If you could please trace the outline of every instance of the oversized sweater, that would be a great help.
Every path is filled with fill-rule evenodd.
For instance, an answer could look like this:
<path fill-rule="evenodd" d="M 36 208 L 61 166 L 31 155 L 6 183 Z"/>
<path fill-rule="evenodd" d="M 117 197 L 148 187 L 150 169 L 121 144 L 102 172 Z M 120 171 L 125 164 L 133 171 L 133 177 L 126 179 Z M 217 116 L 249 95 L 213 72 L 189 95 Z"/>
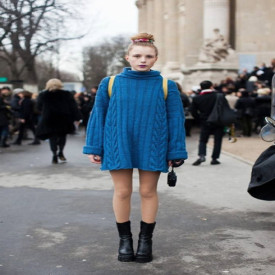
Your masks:
<path fill-rule="evenodd" d="M 137 168 L 142 170 L 168 172 L 168 160 L 181 159 L 186 159 L 187 155 L 185 143 L 184 114 L 179 92 L 175 83 L 169 79 L 168 84 L 168 95 L 165 101 L 162 85 L 162 77 L 158 71 L 153 71 L 144 72 L 132 71 L 131 68 L 124 68 L 123 72 L 117 75 L 113 85 L 111 98 L 108 94 L 108 85 L 110 77 L 103 78 L 98 88 L 95 104 L 87 126 L 86 144 L 83 149 L 83 154 L 92 154 L 102 156 L 102 163 L 101 170 L 113 170 Z"/>

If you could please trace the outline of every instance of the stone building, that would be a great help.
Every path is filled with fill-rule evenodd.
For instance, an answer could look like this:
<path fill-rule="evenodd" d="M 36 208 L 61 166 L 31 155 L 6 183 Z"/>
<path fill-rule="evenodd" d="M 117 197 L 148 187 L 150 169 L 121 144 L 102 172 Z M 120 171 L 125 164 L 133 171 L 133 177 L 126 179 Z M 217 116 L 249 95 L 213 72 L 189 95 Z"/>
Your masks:
<path fill-rule="evenodd" d="M 275 24 L 275 0 L 161 0 L 136 0 L 139 13 L 139 32 L 146 32 L 153 33 L 160 53 L 155 69 L 161 70 L 162 74 L 183 84 L 185 89 L 198 84 L 200 80 L 207 79 L 218 82 L 228 76 L 235 77 L 238 71 L 244 69 L 250 70 L 255 66 L 264 63 L 269 67 L 271 59 L 275 57 L 275 47 L 273 37 L 274 32 L 272 28 Z"/>

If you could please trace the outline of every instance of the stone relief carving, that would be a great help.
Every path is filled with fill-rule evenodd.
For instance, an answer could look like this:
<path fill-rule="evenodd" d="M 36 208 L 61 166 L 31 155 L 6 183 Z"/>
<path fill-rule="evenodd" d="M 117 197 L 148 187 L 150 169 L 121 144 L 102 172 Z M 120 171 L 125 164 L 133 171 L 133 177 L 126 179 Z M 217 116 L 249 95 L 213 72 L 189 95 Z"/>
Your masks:
<path fill-rule="evenodd" d="M 203 46 L 202 47 L 199 56 L 199 62 L 206 63 L 215 63 L 228 60 L 235 55 L 235 52 L 230 46 L 222 34 L 220 34 L 220 30 L 218 29 L 214 29 L 214 37 L 210 39 L 206 39 Z"/>

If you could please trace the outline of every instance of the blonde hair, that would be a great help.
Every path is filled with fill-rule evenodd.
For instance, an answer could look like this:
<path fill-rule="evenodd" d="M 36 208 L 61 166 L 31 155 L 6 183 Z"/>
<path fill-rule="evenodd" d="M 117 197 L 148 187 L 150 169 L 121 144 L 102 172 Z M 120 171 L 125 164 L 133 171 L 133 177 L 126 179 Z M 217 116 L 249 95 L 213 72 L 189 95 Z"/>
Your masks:
<path fill-rule="evenodd" d="M 154 41 L 155 41 L 154 37 L 152 34 L 144 33 L 140 33 L 136 35 L 131 37 L 132 43 L 128 46 L 127 55 L 132 50 L 134 46 L 145 46 L 154 48 L 156 53 L 156 56 L 158 56 L 158 50 L 156 46 L 154 45 Z"/>
<path fill-rule="evenodd" d="M 45 89 L 49 91 L 51 91 L 58 90 L 63 88 L 63 82 L 62 84 L 61 80 L 57 79 L 53 78 L 55 79 L 51 79 L 47 81 Z"/>

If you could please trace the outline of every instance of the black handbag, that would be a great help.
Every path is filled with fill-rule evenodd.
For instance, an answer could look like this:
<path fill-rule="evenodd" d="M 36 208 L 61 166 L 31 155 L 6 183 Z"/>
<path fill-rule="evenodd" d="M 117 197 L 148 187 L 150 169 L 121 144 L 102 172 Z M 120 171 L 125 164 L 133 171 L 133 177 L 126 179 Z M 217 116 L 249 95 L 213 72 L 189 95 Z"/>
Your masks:
<path fill-rule="evenodd" d="M 262 200 L 271 201 L 275 201 L 275 168 L 274 170 L 275 164 L 275 145 L 272 145 L 261 154 L 256 161 L 252 168 L 251 175 L 251 179 L 247 190 L 250 195 L 255 198 Z"/>
<path fill-rule="evenodd" d="M 218 93 L 217 96 L 215 104 L 207 120 L 207 122 L 218 126 L 228 126 L 236 122 L 237 116 L 236 112 L 230 108 L 230 107 L 227 101 L 223 95 L 223 94 Z"/>
<path fill-rule="evenodd" d="M 168 173 L 167 182 L 168 186 L 173 187 L 177 186 L 176 185 L 177 180 L 177 176 L 174 170 L 174 167 L 179 167 L 184 164 L 184 159 L 175 159 L 177 160 L 172 160 L 172 170 Z"/>
<path fill-rule="evenodd" d="M 168 171 L 167 183 L 169 187 L 175 187 L 176 185 L 177 180 L 177 176 L 175 172 L 174 171 L 174 167 L 172 167 L 172 169 L 169 173 Z"/>

